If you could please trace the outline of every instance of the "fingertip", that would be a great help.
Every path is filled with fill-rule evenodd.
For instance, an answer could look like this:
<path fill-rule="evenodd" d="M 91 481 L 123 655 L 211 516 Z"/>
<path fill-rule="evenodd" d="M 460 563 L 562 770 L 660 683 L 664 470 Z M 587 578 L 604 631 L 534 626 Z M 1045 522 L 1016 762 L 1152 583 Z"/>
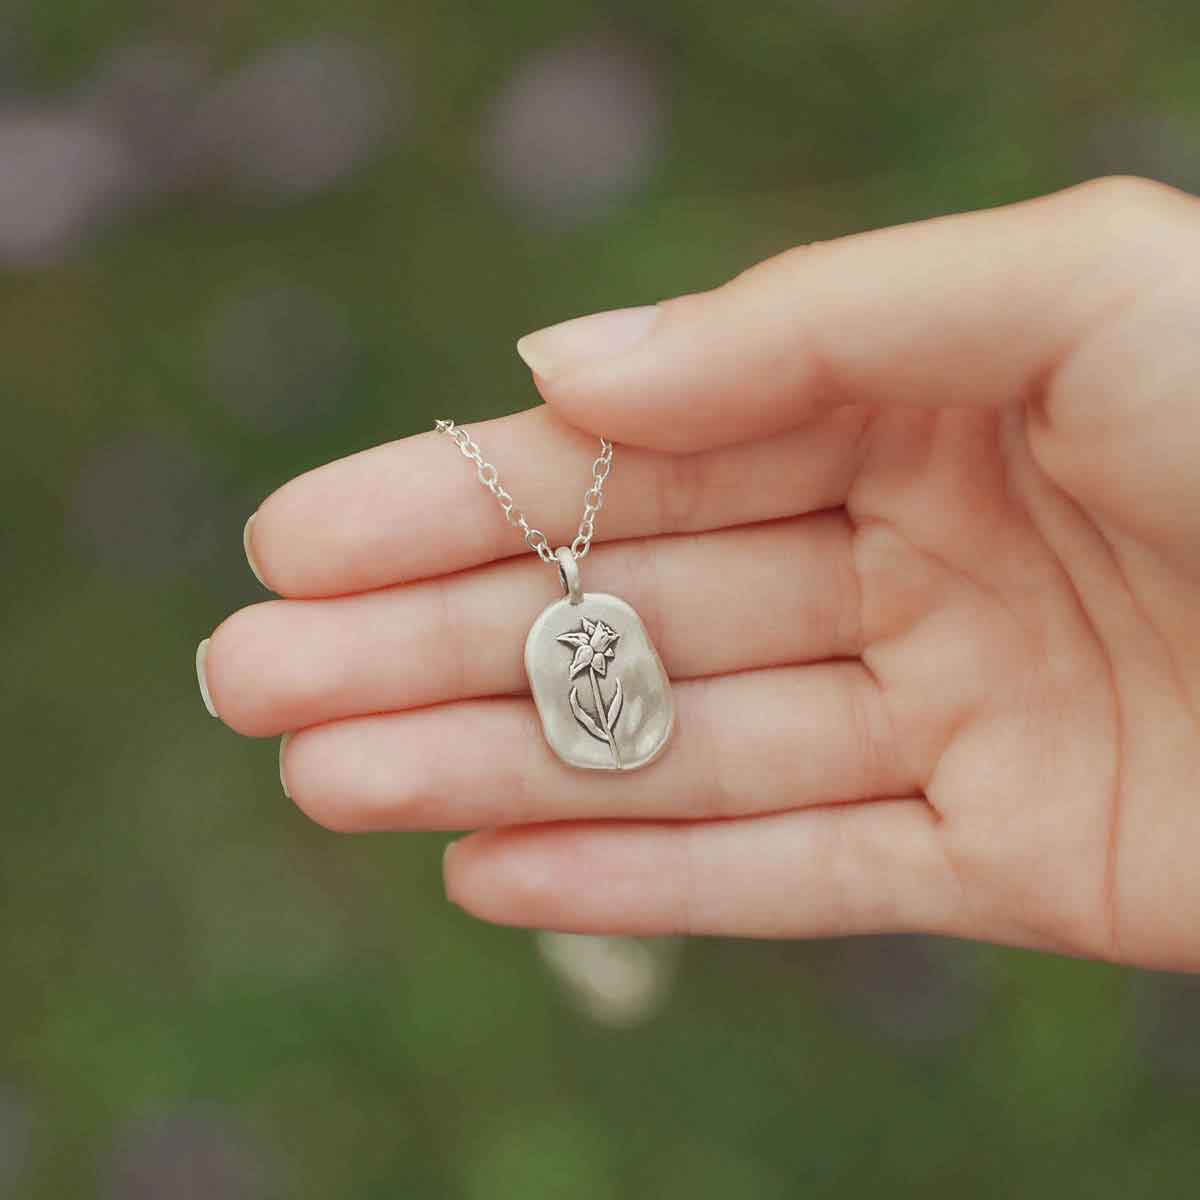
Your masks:
<path fill-rule="evenodd" d="M 606 311 L 576 318 L 525 335 L 517 342 L 517 352 L 531 371 L 536 385 L 546 403 L 571 427 L 630 446 L 662 451 L 690 451 L 710 444 L 693 423 L 680 420 L 663 399 L 679 369 L 675 318 L 668 321 L 665 315 L 673 312 L 679 301 L 666 301 L 661 304 Z"/>
<path fill-rule="evenodd" d="M 495 924 L 539 927 L 547 923 L 553 898 L 558 892 L 555 876 L 553 855 L 545 854 L 537 833 L 528 829 L 482 830 L 457 839 L 447 846 L 443 855 L 443 882 L 447 900 L 475 917 Z"/>
<path fill-rule="evenodd" d="M 650 335 L 657 321 L 659 309 L 651 305 L 602 312 L 568 320 L 525 335 L 516 344 L 517 353 L 535 375 L 544 381 L 550 381 L 578 367 L 623 354 L 633 349 Z"/>
<path fill-rule="evenodd" d="M 446 898 L 451 904 L 458 904 L 454 889 L 454 880 L 452 862 L 460 839 L 454 839 L 447 843 L 443 850 L 442 863 L 442 873 L 443 887 Z"/>
<path fill-rule="evenodd" d="M 264 577 L 256 556 L 253 539 L 255 522 L 258 514 L 256 510 L 246 521 L 243 531 L 243 546 L 247 563 L 254 576 L 261 586 L 271 590 Z"/>
<path fill-rule="evenodd" d="M 286 750 L 293 736 L 292 732 L 286 732 L 280 737 L 278 749 L 278 768 L 280 785 L 285 798 L 292 799 L 286 777 Z"/>
<path fill-rule="evenodd" d="M 295 578 L 294 561 L 297 545 L 296 528 L 304 527 L 314 537 L 320 536 L 324 528 L 320 523 L 325 514 L 318 504 L 306 499 L 306 494 L 313 490 L 311 479 L 324 468 L 318 467 L 287 481 L 268 495 L 246 522 L 243 532 L 243 547 L 248 566 L 261 586 L 280 597 L 305 595 L 304 580 Z M 329 508 L 337 503 L 331 498 Z"/>
<path fill-rule="evenodd" d="M 522 338 L 519 348 L 544 399 L 567 424 L 621 444 L 666 453 L 690 453 L 749 440 L 761 430 L 746 423 L 747 397 L 763 384 L 753 355 L 748 348 L 747 314 L 732 304 L 722 289 L 671 298 L 649 307 L 601 313 L 567 322 Z M 783 378 L 782 359 L 775 355 L 769 372 L 771 387 L 780 392 L 790 384 Z"/>
<path fill-rule="evenodd" d="M 208 681 L 207 663 L 211 641 L 211 637 L 203 639 L 198 645 L 195 656 L 195 666 L 198 684 L 203 704 L 211 717 L 219 719 L 218 713 L 213 702 Z"/>
<path fill-rule="evenodd" d="M 449 902 L 477 916 L 486 917 L 485 913 L 480 912 L 479 897 L 480 873 L 478 869 L 481 849 L 486 860 L 488 843 L 495 840 L 496 834 L 492 831 L 480 831 L 453 839 L 444 847 L 442 863 L 443 884 L 446 897 Z"/>
<path fill-rule="evenodd" d="M 447 902 L 476 918 L 495 924 L 513 924 L 499 915 L 494 889 L 488 883 L 487 856 L 488 844 L 496 839 L 494 831 L 481 831 L 457 837 L 450 841 L 443 850 L 442 867 L 443 888 Z M 479 871 L 482 850 L 483 870 Z"/>

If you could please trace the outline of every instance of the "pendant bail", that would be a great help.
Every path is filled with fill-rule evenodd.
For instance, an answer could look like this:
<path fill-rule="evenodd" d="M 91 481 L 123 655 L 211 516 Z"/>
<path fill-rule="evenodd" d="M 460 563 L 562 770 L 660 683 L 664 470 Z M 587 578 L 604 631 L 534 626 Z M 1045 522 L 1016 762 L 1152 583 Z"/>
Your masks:
<path fill-rule="evenodd" d="M 582 603 L 583 595 L 581 588 L 581 581 L 579 568 L 574 555 L 568 547 L 559 547 L 555 552 L 555 557 L 557 561 L 560 579 L 564 592 L 571 605 L 577 605 Z"/>

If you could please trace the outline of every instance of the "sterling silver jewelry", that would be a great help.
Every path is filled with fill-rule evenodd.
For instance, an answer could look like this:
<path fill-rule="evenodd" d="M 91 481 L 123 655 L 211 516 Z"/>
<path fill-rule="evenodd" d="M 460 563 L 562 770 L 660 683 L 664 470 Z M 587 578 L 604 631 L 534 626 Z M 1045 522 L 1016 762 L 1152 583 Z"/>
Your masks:
<path fill-rule="evenodd" d="M 571 546 L 552 549 L 545 533 L 531 526 L 499 480 L 497 469 L 483 458 L 479 447 L 462 427 L 449 420 L 437 420 L 435 429 L 450 436 L 464 456 L 475 464 L 477 480 L 495 496 L 508 523 L 520 531 L 527 546 L 545 563 L 557 569 L 564 596 L 548 605 L 535 620 L 526 639 L 524 661 L 530 686 L 547 742 L 562 761 L 574 767 L 607 770 L 631 770 L 649 764 L 664 750 L 673 729 L 674 704 L 669 680 L 641 619 L 629 604 L 614 595 L 582 592 L 579 563 L 589 552 L 595 531 L 595 519 L 603 505 L 603 487 L 612 469 L 613 444 L 601 438 L 601 452 L 592 465 L 592 483 L 584 496 L 583 517 Z"/>

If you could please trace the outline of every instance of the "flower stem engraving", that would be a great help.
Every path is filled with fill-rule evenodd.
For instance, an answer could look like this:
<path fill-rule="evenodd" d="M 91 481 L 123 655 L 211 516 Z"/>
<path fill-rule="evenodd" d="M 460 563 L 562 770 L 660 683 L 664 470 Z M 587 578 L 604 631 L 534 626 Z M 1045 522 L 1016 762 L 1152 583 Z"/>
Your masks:
<path fill-rule="evenodd" d="M 615 729 L 623 707 L 623 692 L 620 680 L 616 679 L 612 697 L 606 702 L 600 686 L 600 679 L 606 676 L 608 663 L 615 657 L 615 647 L 620 635 L 602 620 L 594 621 L 582 616 L 580 629 L 561 634 L 557 640 L 575 650 L 569 673 L 571 681 L 586 671 L 590 680 L 594 713 L 585 709 L 579 699 L 577 686 L 571 686 L 568 703 L 577 722 L 590 736 L 607 743 L 616 769 L 621 767 L 620 753 L 616 743 Z"/>

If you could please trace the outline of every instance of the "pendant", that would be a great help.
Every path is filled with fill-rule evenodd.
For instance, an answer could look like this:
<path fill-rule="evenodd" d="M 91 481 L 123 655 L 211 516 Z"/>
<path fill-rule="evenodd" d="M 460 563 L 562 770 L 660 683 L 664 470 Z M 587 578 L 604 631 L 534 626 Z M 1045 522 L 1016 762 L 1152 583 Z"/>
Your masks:
<path fill-rule="evenodd" d="M 547 742 L 562 761 L 573 767 L 604 770 L 631 770 L 649 764 L 664 750 L 673 728 L 674 708 L 670 682 L 642 621 L 628 603 L 610 594 L 581 592 L 578 563 L 567 548 L 556 551 L 565 596 L 545 608 L 530 628 L 525 647 L 526 671 Z"/>

